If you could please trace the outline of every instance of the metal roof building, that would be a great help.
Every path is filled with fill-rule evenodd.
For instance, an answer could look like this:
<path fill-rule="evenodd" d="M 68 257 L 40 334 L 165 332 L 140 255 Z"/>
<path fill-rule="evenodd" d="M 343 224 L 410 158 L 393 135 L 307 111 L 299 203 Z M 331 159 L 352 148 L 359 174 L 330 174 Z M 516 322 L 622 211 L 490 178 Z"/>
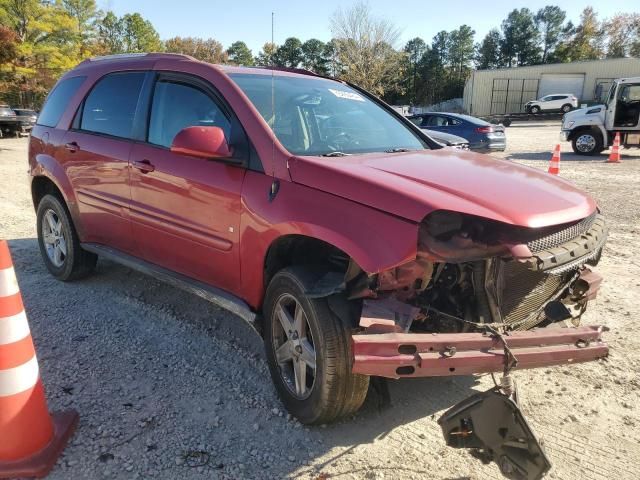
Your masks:
<path fill-rule="evenodd" d="M 499 69 L 474 71 L 465 84 L 463 102 L 464 109 L 472 115 L 480 116 L 523 112 L 524 103 L 552 93 L 574 93 L 581 103 L 597 101 L 606 94 L 611 83 L 615 78 L 640 76 L 640 58 L 616 58 L 602 60 L 540 65 Z"/>

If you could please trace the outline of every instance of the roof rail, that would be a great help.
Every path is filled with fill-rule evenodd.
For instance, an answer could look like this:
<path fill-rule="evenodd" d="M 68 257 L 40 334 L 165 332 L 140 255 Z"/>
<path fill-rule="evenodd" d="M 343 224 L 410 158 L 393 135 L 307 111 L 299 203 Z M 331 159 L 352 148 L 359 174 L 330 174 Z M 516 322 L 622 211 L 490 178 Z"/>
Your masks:
<path fill-rule="evenodd" d="M 284 67 L 276 66 L 252 66 L 246 68 L 250 68 L 261 69 L 287 72 L 319 77 L 323 77 L 322 76 L 310 70 L 300 68 Z"/>
<path fill-rule="evenodd" d="M 175 57 L 191 60 L 197 60 L 191 56 L 183 54 L 171 53 L 158 53 L 154 52 L 148 53 L 142 52 L 140 53 L 126 53 L 114 54 L 99 56 L 92 57 L 84 60 L 81 64 L 104 61 L 112 60 L 127 59 L 139 58 L 143 57 L 158 58 L 177 58 Z"/>

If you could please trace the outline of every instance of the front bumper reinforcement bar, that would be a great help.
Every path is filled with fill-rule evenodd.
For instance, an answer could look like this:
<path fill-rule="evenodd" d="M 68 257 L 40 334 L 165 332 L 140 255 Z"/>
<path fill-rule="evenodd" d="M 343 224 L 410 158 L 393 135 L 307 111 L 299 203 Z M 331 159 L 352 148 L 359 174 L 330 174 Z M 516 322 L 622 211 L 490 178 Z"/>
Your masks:
<path fill-rule="evenodd" d="M 466 375 L 503 371 L 505 362 L 503 344 L 496 336 L 480 333 L 425 334 L 411 333 L 363 333 L 352 336 L 354 361 L 352 369 L 353 373 L 391 378 Z M 512 333 L 503 336 L 517 361 L 517 369 L 535 368 L 584 362 L 606 357 L 608 353 L 608 347 L 601 337 L 607 327 L 595 326 L 583 326 L 574 328 L 544 328 Z"/>

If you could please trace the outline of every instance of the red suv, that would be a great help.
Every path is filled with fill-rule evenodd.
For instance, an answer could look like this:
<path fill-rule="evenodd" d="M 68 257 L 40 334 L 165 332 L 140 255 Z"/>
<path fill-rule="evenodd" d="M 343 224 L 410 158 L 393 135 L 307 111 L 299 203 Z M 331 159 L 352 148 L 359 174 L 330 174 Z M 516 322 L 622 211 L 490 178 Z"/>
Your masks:
<path fill-rule="evenodd" d="M 363 402 L 372 376 L 392 378 L 502 372 L 509 378 L 509 370 L 591 360 L 608 354 L 597 327 L 578 326 L 589 299 L 595 297 L 601 278 L 587 267 L 598 263 L 608 231 L 593 199 L 566 181 L 540 171 L 478 154 L 443 147 L 384 103 L 356 86 L 303 71 L 216 66 L 182 55 L 144 54 L 90 59 L 65 75 L 51 92 L 30 138 L 29 160 L 40 250 L 47 268 L 58 280 L 73 280 L 92 272 L 99 255 L 187 288 L 261 327 L 272 378 L 285 407 L 304 423 L 325 423 L 356 412 Z M 459 435 L 458 447 L 475 435 L 461 426 L 442 423 L 446 434 Z M 508 381 L 500 386 L 500 394 L 511 394 Z"/>

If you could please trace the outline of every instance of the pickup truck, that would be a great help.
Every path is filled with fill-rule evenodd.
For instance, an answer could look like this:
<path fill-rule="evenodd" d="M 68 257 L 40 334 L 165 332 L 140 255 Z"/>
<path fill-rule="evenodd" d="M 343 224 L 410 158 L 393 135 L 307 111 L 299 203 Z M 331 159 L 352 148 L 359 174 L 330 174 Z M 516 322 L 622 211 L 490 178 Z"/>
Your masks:
<path fill-rule="evenodd" d="M 0 137 L 7 136 L 17 136 L 29 133 L 34 126 L 36 117 L 31 109 L 27 111 L 18 110 L 18 113 L 7 105 L 0 105 Z"/>
<path fill-rule="evenodd" d="M 640 77 L 617 78 L 612 84 L 604 104 L 596 105 L 566 113 L 563 118 L 561 129 L 561 139 L 565 141 L 571 141 L 573 150 L 578 155 L 597 155 L 612 145 L 616 134 L 620 134 L 620 144 L 627 148 L 640 147 Z"/>
<path fill-rule="evenodd" d="M 567 181 L 544 172 L 485 155 L 443 146 L 385 103 L 355 85 L 300 70 L 211 65 L 180 54 L 139 54 L 88 59 L 64 76 L 50 94 L 29 140 L 29 166 L 39 248 L 47 270 L 60 281 L 76 280 L 92 273 L 99 257 L 113 260 L 194 292 L 252 323 L 263 337 L 266 358 L 274 385 L 285 407 L 304 424 L 323 424 L 354 415 L 364 402 L 371 380 L 499 372 L 502 377 L 496 387 L 453 407 L 439 420 L 448 445 L 482 451 L 510 478 L 541 478 L 551 464 L 518 409 L 512 375 L 515 369 L 568 365 L 602 358 L 608 355 L 602 327 L 580 324 L 589 301 L 595 297 L 602 279 L 595 271 L 607 237 L 607 225 L 594 200 Z"/>

